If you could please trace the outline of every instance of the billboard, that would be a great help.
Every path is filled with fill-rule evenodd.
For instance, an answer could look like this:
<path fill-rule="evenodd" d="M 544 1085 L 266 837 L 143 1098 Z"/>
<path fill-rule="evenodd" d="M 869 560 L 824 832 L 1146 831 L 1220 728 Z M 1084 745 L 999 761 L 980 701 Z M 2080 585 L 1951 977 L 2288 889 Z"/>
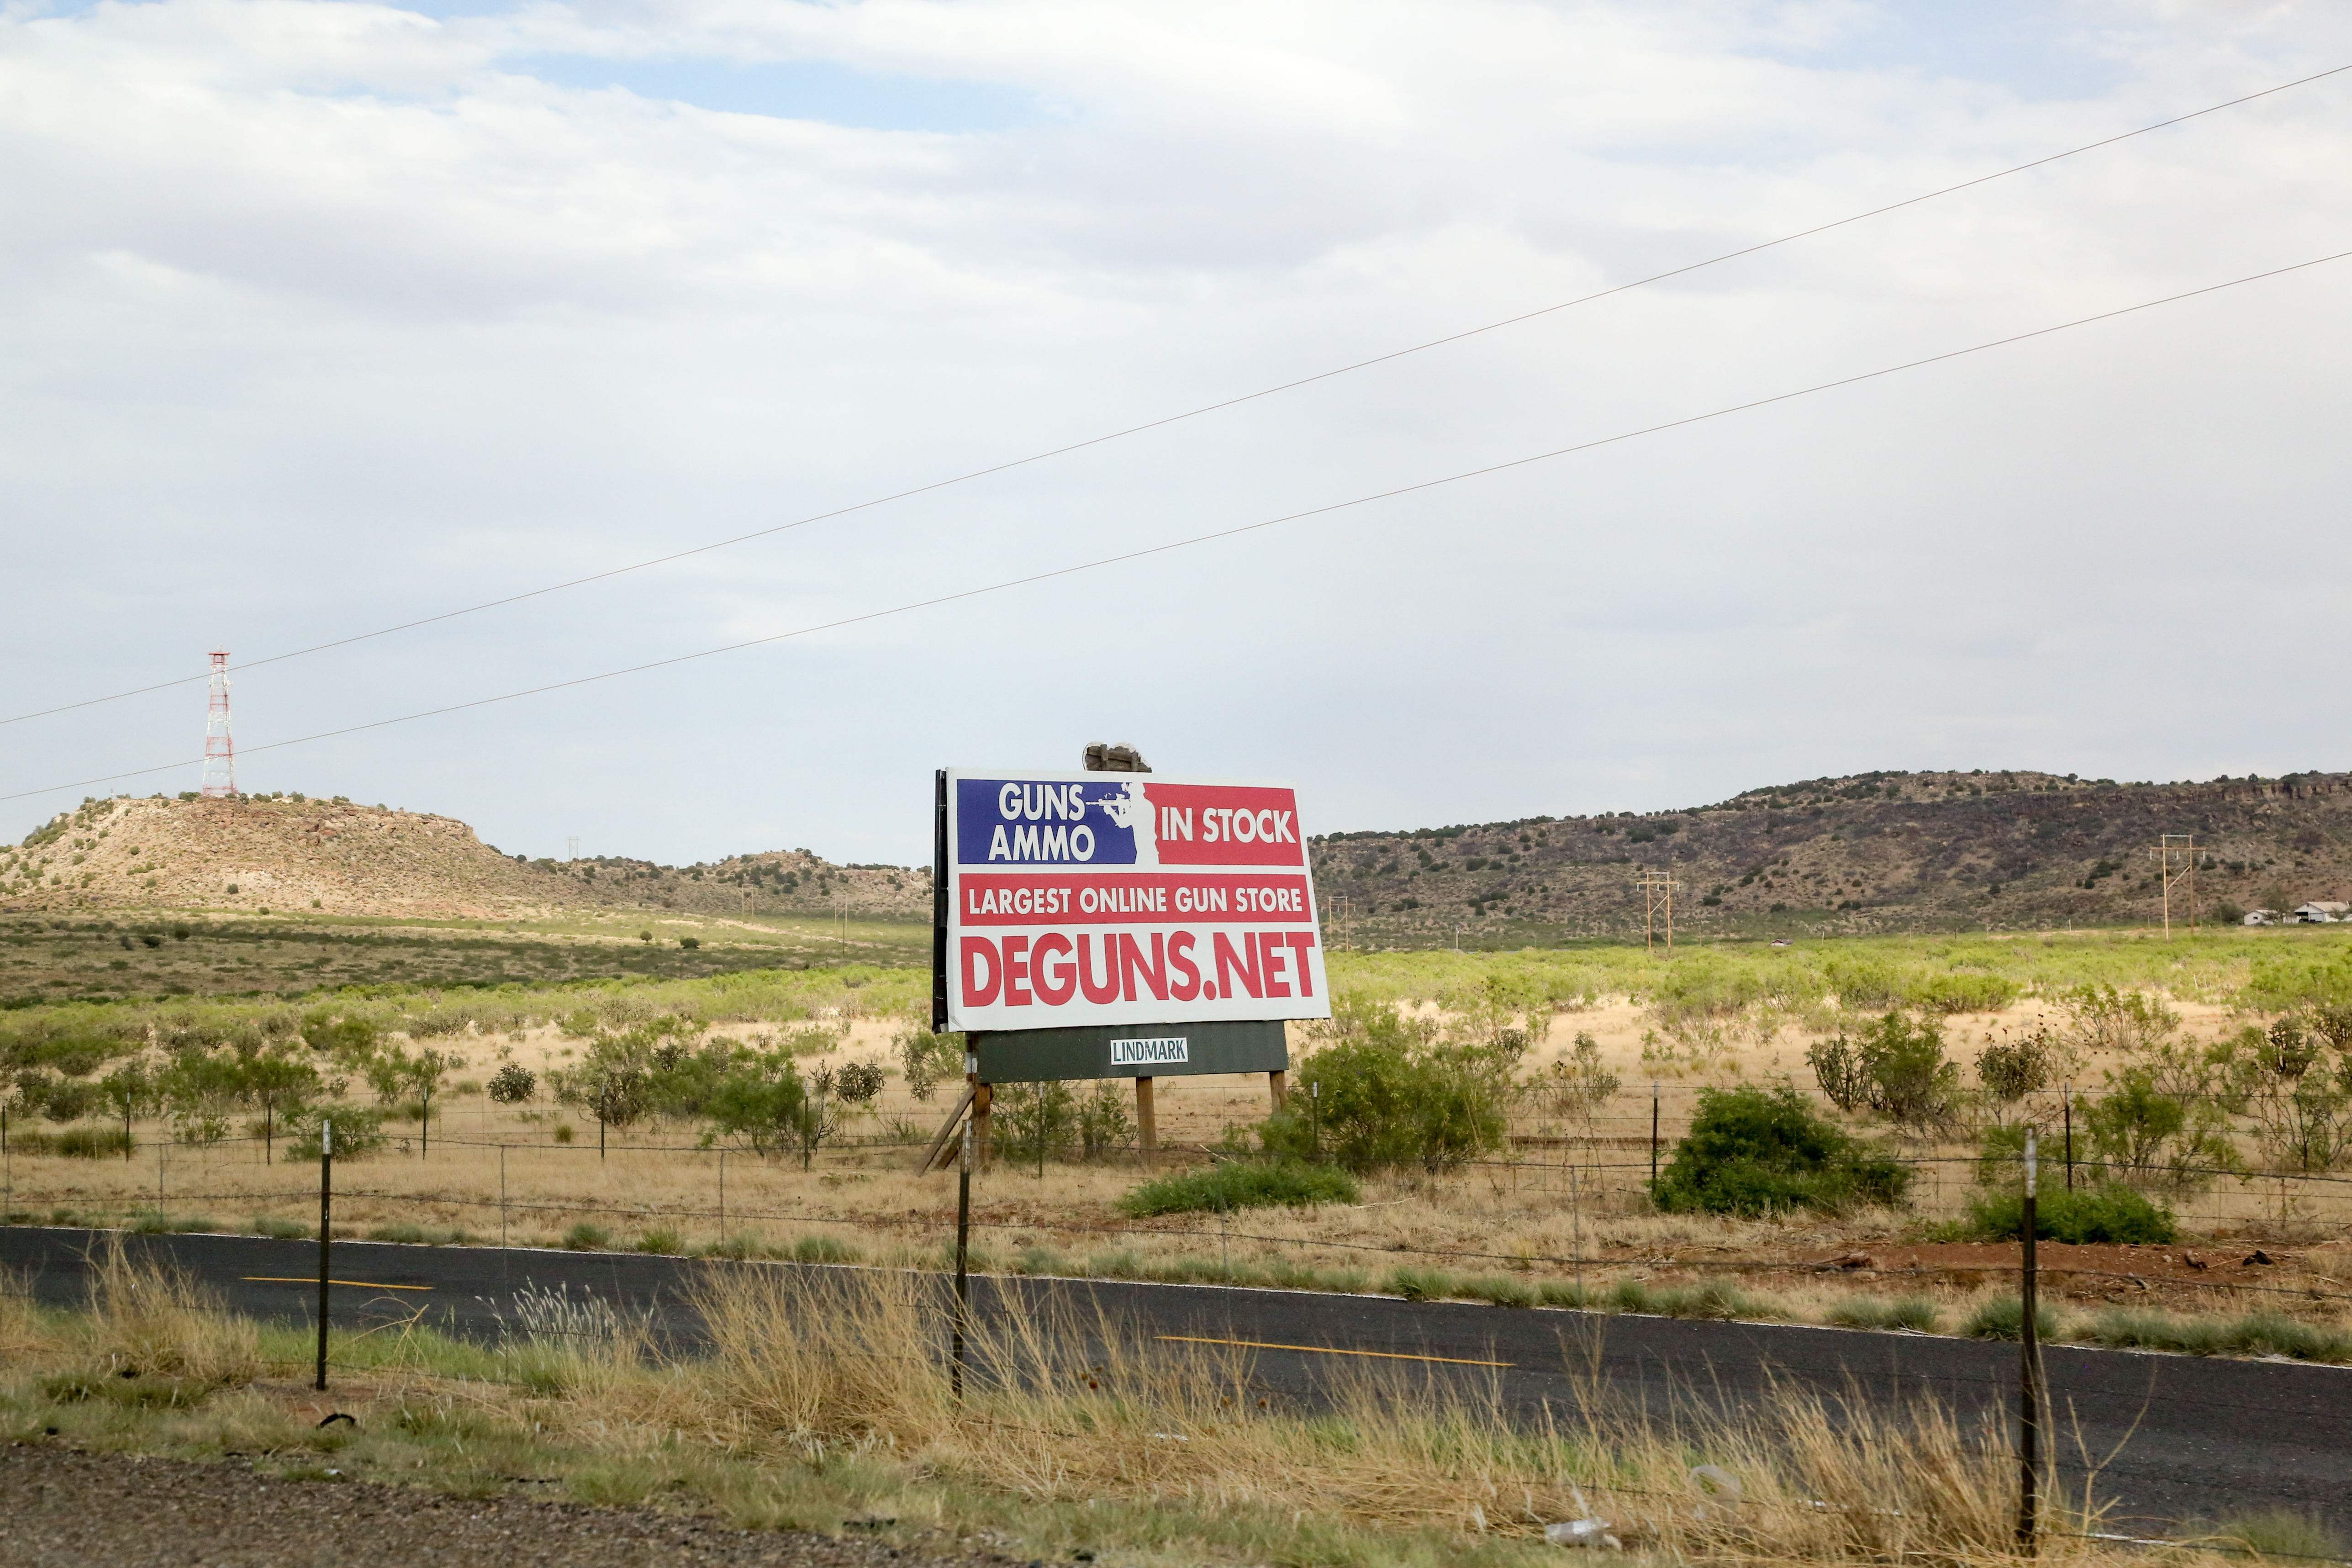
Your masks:
<path fill-rule="evenodd" d="M 945 875 L 940 879 L 947 1027 L 982 1031 L 1327 1017 L 1330 1013 L 1311 876 L 1293 789 L 1283 786 L 1177 780 L 1143 773 L 970 773 L 950 770 L 945 777 Z M 1150 1048 L 1173 1053 L 1178 1030 Z"/>

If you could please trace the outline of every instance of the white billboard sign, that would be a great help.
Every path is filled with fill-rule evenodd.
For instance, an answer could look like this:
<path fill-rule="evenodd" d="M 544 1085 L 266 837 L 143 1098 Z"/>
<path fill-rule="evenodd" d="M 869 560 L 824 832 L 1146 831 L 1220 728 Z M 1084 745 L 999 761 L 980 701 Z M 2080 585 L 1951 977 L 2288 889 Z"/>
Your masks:
<path fill-rule="evenodd" d="M 1137 773 L 983 774 L 950 771 L 947 782 L 947 1026 L 960 1030 L 1328 1017 L 1330 1012 L 1309 863 L 1292 788 L 1178 780 Z M 1173 1030 L 1167 1037 L 1117 1042 L 1120 1048 L 1165 1053 L 1124 1065 L 1187 1061 L 1187 1041 Z"/>

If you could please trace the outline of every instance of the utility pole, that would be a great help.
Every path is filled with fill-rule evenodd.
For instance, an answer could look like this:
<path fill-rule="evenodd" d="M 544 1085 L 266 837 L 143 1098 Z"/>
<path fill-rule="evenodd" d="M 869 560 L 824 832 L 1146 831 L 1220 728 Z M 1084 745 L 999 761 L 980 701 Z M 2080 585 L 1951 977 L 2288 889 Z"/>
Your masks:
<path fill-rule="evenodd" d="M 1334 910 L 1339 928 L 1341 951 L 1351 951 L 1350 934 L 1352 908 L 1352 898 L 1348 895 L 1338 895 L 1334 900 Z"/>
<path fill-rule="evenodd" d="M 1636 884 L 1645 894 L 1645 952 L 1654 951 L 1654 932 L 1659 914 L 1664 915 L 1666 955 L 1671 958 L 1673 948 L 1672 906 L 1674 894 L 1683 885 L 1663 870 L 1645 870 L 1638 875 Z"/>
<path fill-rule="evenodd" d="M 2186 879 L 2185 897 L 2190 933 L 2195 935 L 2194 871 L 2198 856 L 2193 835 L 2168 835 L 2161 836 L 2159 845 L 2147 853 L 2158 862 L 2162 897 L 2164 931 L 2168 942 L 2170 935 L 2170 893 L 2175 883 Z"/>

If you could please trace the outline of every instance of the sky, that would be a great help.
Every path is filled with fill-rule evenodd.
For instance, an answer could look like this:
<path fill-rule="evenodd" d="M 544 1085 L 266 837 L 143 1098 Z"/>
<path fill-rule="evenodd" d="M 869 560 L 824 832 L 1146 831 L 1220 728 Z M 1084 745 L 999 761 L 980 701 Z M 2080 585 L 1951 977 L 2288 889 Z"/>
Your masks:
<path fill-rule="evenodd" d="M 697 859 L 803 845 L 839 861 L 926 860 L 933 768 L 1073 769 L 1088 741 L 1131 742 L 1162 773 L 1295 783 L 1310 832 L 1693 805 L 1755 786 L 1865 769 L 2029 768 L 2138 780 L 2342 767 L 2348 259 L 1936 363 L 1434 487 L 1430 482 L 2352 250 L 2352 72 L 1753 255 L 1338 375 L 1322 375 L 2352 62 L 2352 10 L 2312 3 L 1413 0 L 352 3 L 342 0 L 0 1 L 0 831 L 12 839 L 86 795 L 197 787 L 209 649 L 230 649 L 239 784 L 454 815 L 509 852 Z M 759 639 L 757 646 L 499 702 L 485 700 Z M 614 569 L 781 527 L 642 571 Z"/>

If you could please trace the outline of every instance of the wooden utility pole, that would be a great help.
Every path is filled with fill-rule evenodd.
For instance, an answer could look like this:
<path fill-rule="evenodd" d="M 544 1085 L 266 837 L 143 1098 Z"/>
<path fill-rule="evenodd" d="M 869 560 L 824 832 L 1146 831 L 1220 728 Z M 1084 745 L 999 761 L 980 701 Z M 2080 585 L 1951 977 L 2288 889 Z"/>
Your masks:
<path fill-rule="evenodd" d="M 1344 951 L 1351 951 L 1351 931 L 1352 898 L 1348 895 L 1338 895 L 1334 900 L 1334 911 L 1339 929 L 1339 946 Z"/>
<path fill-rule="evenodd" d="M 1636 885 L 1643 891 L 1645 900 L 1645 952 L 1654 951 L 1654 933 L 1659 915 L 1664 915 L 1666 954 L 1671 957 L 1673 947 L 1672 905 L 1674 893 L 1683 886 L 1664 871 L 1646 870 L 1639 874 Z"/>
<path fill-rule="evenodd" d="M 2158 865 L 2163 907 L 2163 924 L 2168 942 L 2170 935 L 2170 896 L 2174 883 L 2185 880 L 2185 902 L 2191 936 L 2196 932 L 2194 875 L 2198 855 L 2193 835 L 2167 835 L 2161 836 L 2159 845 L 2147 852 Z"/>

